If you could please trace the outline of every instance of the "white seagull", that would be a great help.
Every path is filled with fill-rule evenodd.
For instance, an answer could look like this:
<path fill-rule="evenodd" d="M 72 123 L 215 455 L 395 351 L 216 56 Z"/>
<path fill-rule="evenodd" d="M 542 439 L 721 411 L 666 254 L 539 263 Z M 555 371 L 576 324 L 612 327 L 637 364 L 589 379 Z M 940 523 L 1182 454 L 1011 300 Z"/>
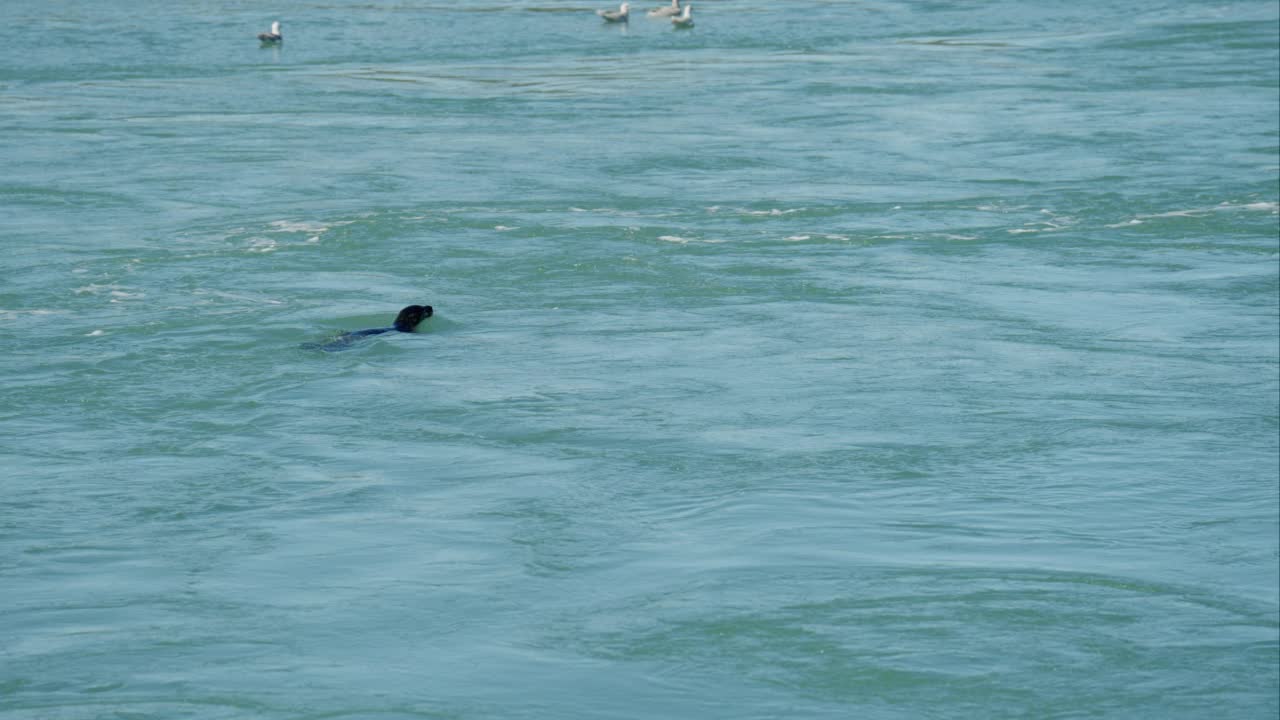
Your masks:
<path fill-rule="evenodd" d="M 258 39 L 265 44 L 272 44 L 281 42 L 283 39 L 280 29 L 280 22 L 274 21 L 269 32 L 259 34 Z"/>
<path fill-rule="evenodd" d="M 681 15 L 670 18 L 675 28 L 690 28 L 694 26 L 694 22 L 692 16 L 692 3 L 690 2 L 683 7 L 683 11 Z"/>
<path fill-rule="evenodd" d="M 629 4 L 624 2 L 617 11 L 597 10 L 596 13 L 607 22 L 615 23 L 620 22 L 627 22 L 629 18 Z"/>
<path fill-rule="evenodd" d="M 657 18 L 679 16 L 681 12 L 679 4 L 679 0 L 672 0 L 670 7 L 661 7 L 653 9 L 647 13 L 648 16 Z"/>

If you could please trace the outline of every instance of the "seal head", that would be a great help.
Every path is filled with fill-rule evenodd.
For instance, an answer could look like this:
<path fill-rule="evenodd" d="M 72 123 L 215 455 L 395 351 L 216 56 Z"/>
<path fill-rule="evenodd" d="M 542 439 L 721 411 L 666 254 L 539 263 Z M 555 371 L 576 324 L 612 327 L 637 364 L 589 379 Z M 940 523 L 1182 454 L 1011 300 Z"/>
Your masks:
<path fill-rule="evenodd" d="M 413 332 L 417 325 L 434 314 L 432 306 L 412 305 L 406 307 L 400 311 L 394 322 L 394 329 L 401 332 Z"/>

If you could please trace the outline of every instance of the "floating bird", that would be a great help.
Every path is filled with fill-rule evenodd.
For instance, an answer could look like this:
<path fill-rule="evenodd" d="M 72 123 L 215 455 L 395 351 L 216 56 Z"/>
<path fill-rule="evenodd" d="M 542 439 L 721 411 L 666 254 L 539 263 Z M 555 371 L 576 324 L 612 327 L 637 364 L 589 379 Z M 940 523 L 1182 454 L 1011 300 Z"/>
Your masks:
<path fill-rule="evenodd" d="M 692 3 L 687 3 L 683 8 L 682 14 L 671 18 L 674 27 L 679 28 L 690 28 L 694 26 L 694 22 L 692 16 Z"/>
<path fill-rule="evenodd" d="M 607 22 L 613 23 L 622 22 L 628 22 L 629 18 L 629 3 L 622 3 L 617 11 L 597 10 L 596 13 Z"/>
<path fill-rule="evenodd" d="M 657 18 L 677 16 L 681 14 L 681 9 L 679 5 L 679 0 L 672 0 L 670 7 L 661 7 L 653 9 L 647 13 L 648 16 Z"/>
<path fill-rule="evenodd" d="M 274 21 L 269 32 L 257 34 L 258 39 L 265 44 L 274 44 L 282 42 L 283 37 L 280 31 L 280 22 Z"/>

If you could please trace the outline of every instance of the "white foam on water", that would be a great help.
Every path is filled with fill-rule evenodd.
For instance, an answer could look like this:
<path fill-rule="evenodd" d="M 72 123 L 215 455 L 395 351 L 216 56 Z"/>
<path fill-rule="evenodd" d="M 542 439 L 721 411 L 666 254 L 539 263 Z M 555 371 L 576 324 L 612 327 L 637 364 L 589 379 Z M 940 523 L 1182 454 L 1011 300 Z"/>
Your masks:
<path fill-rule="evenodd" d="M 128 292 L 129 289 L 115 283 L 102 284 L 94 283 L 73 289 L 72 292 L 78 295 L 94 295 L 107 294 L 120 297 L 142 297 L 143 293 L 134 293 Z"/>
<path fill-rule="evenodd" d="M 256 238 L 251 240 L 248 248 L 246 248 L 247 252 L 260 253 L 267 253 L 275 251 L 278 247 L 278 243 L 274 240 L 263 238 Z"/>
<path fill-rule="evenodd" d="M 331 226 L 316 222 L 298 221 L 279 220 L 268 223 L 276 232 L 291 232 L 322 233 L 330 229 Z"/>
<path fill-rule="evenodd" d="M 1224 210 L 1244 210 L 1266 212 L 1273 214 L 1280 214 L 1280 203 L 1263 201 L 1240 204 L 1236 204 L 1224 201 L 1215 209 Z"/>
<path fill-rule="evenodd" d="M 1267 212 L 1271 214 L 1280 214 L 1280 203 L 1263 201 L 1246 203 L 1233 203 L 1229 201 L 1223 201 L 1216 206 L 1199 208 L 1178 209 L 1159 213 L 1145 214 L 1140 214 L 1129 220 L 1120 223 L 1105 225 L 1109 228 L 1116 228 L 1142 224 L 1146 220 L 1164 218 L 1203 218 L 1214 212 L 1233 211 Z"/>
<path fill-rule="evenodd" d="M 1046 220 L 1024 223 L 1022 228 L 1007 229 L 1009 234 L 1019 234 L 1049 232 L 1056 232 L 1070 227 L 1076 224 L 1077 220 L 1072 217 L 1055 214 L 1052 210 L 1042 208 L 1039 212 L 1050 217 Z"/>
<path fill-rule="evenodd" d="M 673 235 L 665 235 L 657 237 L 659 240 L 679 244 L 687 244 L 691 243 L 706 244 L 721 244 L 727 241 L 723 239 L 703 239 L 689 238 Z"/>
<path fill-rule="evenodd" d="M 268 298 L 255 297 L 246 295 L 227 292 L 218 290 L 197 289 L 192 292 L 192 296 L 209 296 L 254 304 L 282 305 L 286 304 L 284 301 Z"/>

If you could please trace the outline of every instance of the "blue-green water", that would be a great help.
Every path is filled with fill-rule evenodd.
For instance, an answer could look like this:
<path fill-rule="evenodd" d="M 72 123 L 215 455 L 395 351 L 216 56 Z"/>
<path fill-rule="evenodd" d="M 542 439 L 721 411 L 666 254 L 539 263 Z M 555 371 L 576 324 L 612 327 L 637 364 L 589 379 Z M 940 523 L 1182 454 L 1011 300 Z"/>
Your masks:
<path fill-rule="evenodd" d="M 1280 7 L 1274 2 L 698 0 L 691 31 L 646 18 L 639 3 L 627 28 L 606 26 L 591 12 L 608 2 L 315 0 L 71 1 L 0 3 L 0 718 L 1274 718 L 1280 709 L 1279 415 Z M 357 328 L 381 326 L 413 302 L 436 307 L 420 333 L 375 336 L 340 354 L 300 347 Z M 284 47 L 260 48 L 254 36 L 281 19 Z"/>

